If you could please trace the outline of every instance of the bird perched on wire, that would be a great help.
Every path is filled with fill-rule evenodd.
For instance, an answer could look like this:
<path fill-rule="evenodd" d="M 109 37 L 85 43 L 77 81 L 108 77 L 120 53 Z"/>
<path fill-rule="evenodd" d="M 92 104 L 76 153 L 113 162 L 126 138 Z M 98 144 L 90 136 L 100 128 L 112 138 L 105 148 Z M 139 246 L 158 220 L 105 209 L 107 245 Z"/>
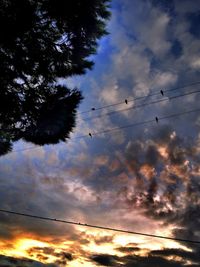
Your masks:
<path fill-rule="evenodd" d="M 128 104 L 128 100 L 126 99 L 125 98 L 125 103 Z"/>
<path fill-rule="evenodd" d="M 158 123 L 158 117 L 155 117 L 156 122 Z"/>
<path fill-rule="evenodd" d="M 89 134 L 89 135 L 92 139 L 92 134 L 90 133 Z"/>
<path fill-rule="evenodd" d="M 164 94 L 163 90 L 160 90 L 161 95 L 164 96 Z"/>

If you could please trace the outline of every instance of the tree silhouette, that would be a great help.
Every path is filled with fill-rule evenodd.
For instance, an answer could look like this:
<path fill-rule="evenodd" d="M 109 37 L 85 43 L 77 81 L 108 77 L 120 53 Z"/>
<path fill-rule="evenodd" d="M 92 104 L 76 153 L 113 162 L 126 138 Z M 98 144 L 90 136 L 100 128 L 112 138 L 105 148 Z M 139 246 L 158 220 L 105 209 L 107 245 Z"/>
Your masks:
<path fill-rule="evenodd" d="M 66 78 L 75 75 L 80 75 L 85 73 L 87 69 L 91 69 L 94 64 L 88 56 L 96 52 L 97 44 L 98 39 L 106 33 L 105 26 L 106 21 L 109 17 L 108 5 L 111 0 L 22 0 L 18 1 L 8 0 L 1 0 L 0 7 L 0 91 L 0 155 L 5 154 L 12 149 L 13 142 L 22 139 L 39 145 L 50 144 L 54 144 L 69 138 L 69 135 L 75 125 L 76 111 L 79 104 L 83 97 L 81 93 L 78 89 L 70 89 L 65 86 L 60 86 L 57 82 L 58 78 Z"/>

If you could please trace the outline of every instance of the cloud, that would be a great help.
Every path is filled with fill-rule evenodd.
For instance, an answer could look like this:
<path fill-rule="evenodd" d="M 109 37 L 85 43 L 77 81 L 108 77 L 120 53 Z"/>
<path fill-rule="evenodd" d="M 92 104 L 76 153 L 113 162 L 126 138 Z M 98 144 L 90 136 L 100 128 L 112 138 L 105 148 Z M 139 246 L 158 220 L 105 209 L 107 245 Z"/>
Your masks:
<path fill-rule="evenodd" d="M 102 236 L 98 237 L 99 236 L 95 237 L 95 242 L 98 246 L 99 245 L 106 243 L 110 243 L 113 242 L 114 237 L 112 236 Z"/>
<path fill-rule="evenodd" d="M 71 253 L 66 252 L 62 250 L 57 249 L 50 247 L 31 247 L 27 252 L 29 256 L 34 257 L 42 261 L 46 261 L 53 256 L 54 258 L 54 262 L 59 266 L 66 266 L 66 265 L 68 262 L 73 260 L 73 257 Z"/>
<path fill-rule="evenodd" d="M 199 198 L 199 174 L 192 175 L 193 170 L 198 166 L 199 156 L 196 152 L 196 141 L 195 139 L 192 146 L 188 140 L 184 140 L 174 135 L 166 127 L 166 132 L 162 132 L 158 135 L 158 139 L 150 140 L 139 143 L 138 140 L 129 143 L 125 152 L 126 163 L 129 169 L 129 173 L 132 177 L 133 183 L 129 183 L 119 191 L 120 199 L 128 206 L 134 208 L 144 208 L 146 215 L 154 219 L 162 221 L 167 224 L 175 224 L 175 228 L 173 232 L 176 237 L 186 239 L 198 240 L 200 236 L 198 230 L 200 226 L 197 217 L 200 211 Z M 159 154 L 160 147 L 167 144 L 165 155 Z M 198 249 L 191 244 L 184 244 L 189 247 Z M 155 176 L 155 171 L 152 172 L 151 167 L 152 165 L 157 171 Z"/>
<path fill-rule="evenodd" d="M 129 255 L 121 257 L 114 256 L 114 255 L 105 254 L 101 254 L 99 255 L 93 255 L 91 258 L 92 260 L 102 266 L 118 266 L 129 267 L 134 266 L 143 267 L 147 266 L 152 267 L 158 266 L 171 267 L 182 267 L 186 266 L 183 261 L 179 261 L 167 259 L 163 258 L 163 257 L 147 255 L 149 256 L 139 256 Z M 192 266 L 194 266 L 189 264 L 188 267 Z"/>
<path fill-rule="evenodd" d="M 116 249 L 126 255 L 117 256 L 110 254 L 105 254 L 91 255 L 91 259 L 96 262 L 100 265 L 107 266 L 123 266 L 127 267 L 135 265 L 141 267 L 147 266 L 152 267 L 159 266 L 186 267 L 191 267 L 196 266 L 199 262 L 199 255 L 193 252 L 181 249 L 167 249 L 167 248 L 160 250 L 142 250 L 135 246 L 123 246 Z"/>
<path fill-rule="evenodd" d="M 3 157 L 0 162 L 0 196 L 1 208 L 50 217 L 155 234 L 198 240 L 200 224 L 198 216 L 200 212 L 200 170 L 199 113 L 195 113 L 163 120 L 150 124 L 122 129 L 118 132 L 96 135 L 90 138 L 88 134 L 112 128 L 144 121 L 192 109 L 199 106 L 200 94 L 195 94 L 173 100 L 169 97 L 199 89 L 194 86 L 180 88 L 184 85 L 197 81 L 199 77 L 199 48 L 200 42 L 198 36 L 191 32 L 191 27 L 199 9 L 198 1 L 152 1 L 128 0 L 126 1 L 113 1 L 113 15 L 109 27 L 110 34 L 106 40 L 109 47 L 105 58 L 97 57 L 96 68 L 83 79 L 77 80 L 81 88 L 85 90 L 86 99 L 82 106 L 84 110 L 123 101 L 121 105 L 89 112 L 86 116 L 103 115 L 107 112 L 162 99 L 160 89 L 166 90 L 180 87 L 176 90 L 165 92 L 164 97 L 168 98 L 165 104 L 150 105 L 143 108 L 118 113 L 114 116 L 106 116 L 84 121 L 85 114 L 79 114 L 79 121 L 75 132 L 68 143 L 17 153 L 13 156 Z M 193 261 L 199 264 L 198 249 L 196 245 L 118 234 L 110 235 L 105 232 L 55 223 L 44 222 L 0 214 L 0 248 L 10 253 L 16 249 L 18 241 L 26 239 L 44 241 L 44 249 L 34 245 L 28 250 L 43 261 L 51 253 L 57 260 L 56 265 L 75 264 L 81 261 L 87 264 L 97 264 L 107 266 L 194 266 L 186 261 Z M 150 95 L 142 99 L 124 103 L 125 98 L 131 99 L 145 95 Z M 189 251 L 183 250 L 187 245 Z M 75 139 L 83 135 L 87 136 Z"/>
<path fill-rule="evenodd" d="M 28 259 L 19 259 L 11 257 L 0 255 L 0 266 L 15 267 L 15 266 L 28 267 L 58 267 L 58 265 L 54 264 L 44 264 L 40 262 Z"/>
<path fill-rule="evenodd" d="M 101 266 L 116 266 L 117 263 L 116 260 L 118 257 L 110 255 L 102 254 L 100 255 L 92 255 L 91 258 L 93 261 L 97 263 Z"/>
<path fill-rule="evenodd" d="M 123 263 L 125 264 L 121 266 L 130 267 L 134 265 L 134 264 L 138 266 L 139 267 L 149 266 L 150 267 L 158 266 L 169 267 L 181 267 L 185 266 L 180 262 L 180 263 L 176 261 L 172 260 L 168 260 L 161 257 L 154 256 L 150 257 L 149 256 L 145 257 L 139 256 L 129 256 L 131 255 L 123 257 Z"/>
<path fill-rule="evenodd" d="M 121 247 L 117 248 L 117 250 L 123 253 L 127 253 L 128 254 L 129 253 L 134 254 L 136 251 L 136 253 L 140 251 L 141 249 L 137 247 L 129 246 L 127 247 Z"/>
<path fill-rule="evenodd" d="M 165 249 L 161 250 L 154 250 L 150 252 L 150 255 L 162 256 L 167 257 L 175 257 L 173 258 L 179 257 L 186 261 L 190 261 L 197 264 L 199 263 L 199 255 L 196 253 L 189 251 L 187 251 L 179 249 Z"/>

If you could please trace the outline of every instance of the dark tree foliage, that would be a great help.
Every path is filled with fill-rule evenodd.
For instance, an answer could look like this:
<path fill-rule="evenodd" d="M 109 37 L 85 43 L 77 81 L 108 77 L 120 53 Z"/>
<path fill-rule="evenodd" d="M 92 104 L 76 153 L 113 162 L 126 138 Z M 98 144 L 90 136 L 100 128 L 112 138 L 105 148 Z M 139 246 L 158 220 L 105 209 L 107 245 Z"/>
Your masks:
<path fill-rule="evenodd" d="M 76 110 L 82 98 L 81 92 L 76 89 L 70 89 L 64 86 L 60 86 L 56 82 L 58 78 L 66 78 L 75 75 L 84 74 L 86 70 L 92 68 L 93 63 L 88 57 L 96 52 L 97 44 L 97 40 L 106 33 L 105 27 L 105 23 L 109 16 L 108 5 L 110 0 L 0 0 L 0 37 L 0 155 L 4 154 L 11 150 L 13 142 L 22 139 L 40 145 L 57 143 L 66 139 L 75 126 Z"/>

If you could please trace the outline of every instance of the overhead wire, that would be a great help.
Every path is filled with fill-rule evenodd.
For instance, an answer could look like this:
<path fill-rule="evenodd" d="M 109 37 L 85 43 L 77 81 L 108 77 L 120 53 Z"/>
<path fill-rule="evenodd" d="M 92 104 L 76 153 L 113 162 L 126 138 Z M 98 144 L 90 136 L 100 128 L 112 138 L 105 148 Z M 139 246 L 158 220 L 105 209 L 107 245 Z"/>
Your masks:
<path fill-rule="evenodd" d="M 164 239 L 176 241 L 183 242 L 187 243 L 200 244 L 200 241 L 198 240 L 185 239 L 173 237 L 170 237 L 161 235 L 157 235 L 140 232 L 133 231 L 115 228 L 97 225 L 92 224 L 88 224 L 79 222 L 66 220 L 53 218 L 41 216 L 33 214 L 30 214 L 13 211 L 2 209 L 0 209 L 1 214 L 2 213 L 6 213 L 6 214 L 19 216 L 28 217 L 33 219 L 37 219 L 42 220 L 55 222 L 67 224 L 92 228 L 104 230 L 119 232 L 129 234 L 137 235 L 154 238 Z"/>
<path fill-rule="evenodd" d="M 151 105 L 157 104 L 168 101 L 183 97 L 195 94 L 200 93 L 200 90 L 197 90 L 193 91 L 178 95 L 174 96 L 168 96 L 165 98 L 160 99 L 145 103 L 130 107 L 122 109 L 112 111 L 102 114 L 94 116 L 83 118 L 80 120 L 85 121 L 89 121 L 94 119 L 103 117 L 107 116 L 111 116 L 121 112 L 123 112 L 127 111 L 142 108 Z"/>
<path fill-rule="evenodd" d="M 91 120 L 97 118 L 99 118 L 105 116 L 110 116 L 115 114 L 116 113 L 122 112 L 134 109 L 141 108 L 146 106 L 155 104 L 171 100 L 190 95 L 195 94 L 200 92 L 200 90 L 195 90 L 197 91 L 188 92 L 184 94 L 173 96 L 167 96 L 169 97 L 162 99 L 164 98 L 155 101 L 149 102 L 135 106 L 124 109 L 113 111 L 103 114 L 87 118 L 85 118 L 85 122 L 87 120 Z M 90 132 L 86 135 L 78 136 L 70 140 L 78 139 L 90 136 L 91 137 L 98 134 L 102 133 L 106 133 L 114 130 L 126 128 L 144 124 L 149 123 L 155 121 L 153 120 L 149 120 L 151 121 L 140 122 L 135 124 L 131 124 L 126 126 L 118 127 L 113 129 L 109 129 L 107 130 L 94 133 L 90 133 Z M 160 95 L 162 91 L 163 94 L 166 92 L 173 91 L 191 86 L 197 85 L 200 84 L 200 80 L 196 82 L 192 83 L 182 86 L 166 90 L 159 90 L 161 91 L 156 93 L 136 98 L 131 100 L 132 101 L 137 100 L 151 96 L 156 95 Z M 6 153 L 9 154 L 18 152 L 22 152 L 28 150 L 37 149 L 41 148 L 41 146 L 37 147 L 38 146 L 33 146 L 25 148 L 11 151 L 11 152 Z M 119 102 L 121 103 L 117 103 L 110 105 L 104 106 L 97 109 L 102 109 L 107 107 L 124 103 L 125 102 Z"/>
<path fill-rule="evenodd" d="M 88 113 L 92 111 L 97 111 L 103 109 L 104 109 L 115 106 L 124 104 L 125 102 L 125 98 L 124 101 L 117 102 L 112 104 L 106 105 L 99 107 L 93 107 L 88 110 L 80 112 L 77 114 L 79 115 Z M 200 81 L 196 81 L 198 82 L 195 82 L 188 84 L 173 88 L 165 90 L 162 90 L 164 94 L 167 92 L 175 91 L 177 90 L 186 88 L 192 86 L 199 85 L 200 83 Z M 153 96 L 160 95 L 160 90 L 159 92 L 153 93 L 146 95 L 129 99 L 130 98 L 126 98 L 128 102 L 131 102 L 143 99 L 149 97 Z"/>
<path fill-rule="evenodd" d="M 64 220 L 53 218 L 46 217 L 30 214 L 11 211 L 0 209 L 1 214 L 2 213 L 6 213 L 11 215 L 15 215 L 27 217 L 35 219 L 58 222 L 68 224 L 81 226 L 99 229 L 118 232 L 137 235 L 155 238 L 158 238 L 171 240 L 190 243 L 200 244 L 200 241 L 196 240 L 184 239 L 180 238 L 170 237 L 160 235 L 156 235 L 145 233 L 126 230 L 96 225 Z M 192 109 L 194 110 L 190 110 L 183 112 L 172 114 L 160 117 L 156 117 L 150 120 L 144 121 L 113 128 L 104 130 L 104 131 L 93 132 L 91 135 L 93 136 L 101 134 L 110 133 L 108 132 L 116 131 L 127 128 L 148 124 L 154 122 L 156 118 L 160 121 L 162 120 L 169 119 L 180 116 L 200 111 L 200 109 Z M 173 99 L 184 96 L 196 93 L 199 93 L 200 91 L 194 91 L 192 92 L 187 93 L 180 95 L 171 97 L 166 99 L 162 99 L 148 103 L 142 104 L 141 105 L 130 108 L 125 109 L 118 111 L 118 112 L 135 108 L 143 107 L 144 106 L 169 100 L 169 99 Z M 10 152 L 11 153 L 40 148 L 42 147 L 30 147 L 28 148 L 27 148 Z M 82 135 L 84 136 L 79 136 L 72 139 L 74 139 L 88 137 L 88 135 Z M 172 89 L 169 89 L 164 91 L 172 91 Z M 192 85 L 197 84 L 197 83 L 192 83 L 194 84 Z M 103 115 L 107 115 L 109 114 L 105 114 Z M 200 83 L 200 82 L 198 82 L 199 85 Z"/>
<path fill-rule="evenodd" d="M 108 129 L 102 131 L 94 132 L 89 133 L 81 136 L 77 136 L 71 139 L 72 141 L 78 139 L 86 138 L 91 137 L 102 134 L 105 134 L 110 132 L 119 131 L 122 129 L 125 129 L 143 125 L 152 123 L 157 121 L 158 120 L 158 122 L 162 120 L 169 119 L 176 117 L 182 116 L 188 114 L 198 112 L 200 112 L 200 108 L 195 109 L 182 112 L 172 114 L 160 117 L 155 117 L 155 118 L 148 120 L 140 122 L 138 122 L 130 124 L 117 127 Z M 27 148 L 16 150 L 14 150 L 8 153 L 9 154 L 18 152 L 22 152 L 28 150 L 37 149 L 42 148 L 40 147 L 32 146 Z M 157 118 L 157 120 L 155 119 Z"/>
<path fill-rule="evenodd" d="M 168 101 L 183 97 L 188 96 L 194 94 L 200 93 L 200 90 L 195 90 L 197 91 L 187 92 L 187 93 L 174 96 L 169 96 L 166 98 L 164 98 L 150 102 L 149 102 L 126 108 L 113 111 L 108 112 L 103 114 L 98 115 L 85 118 L 82 119 L 82 121 L 89 121 L 94 119 L 103 117 L 107 116 L 111 116 L 121 112 L 123 112 L 127 111 L 142 108 L 151 105 L 157 104 L 159 103 Z"/>
<path fill-rule="evenodd" d="M 176 113 L 168 115 L 162 117 L 155 117 L 155 118 L 150 120 L 139 122 L 118 127 L 112 128 L 106 130 L 95 132 L 92 133 L 92 136 L 99 135 L 99 134 L 103 134 L 115 131 L 119 131 L 119 130 L 136 126 L 138 126 L 151 123 L 156 121 L 156 118 L 159 120 L 157 121 L 159 121 L 172 118 L 175 117 L 177 117 L 191 113 L 198 112 L 200 112 L 200 107 L 199 109 L 195 109 L 178 113 Z M 76 137 L 75 136 L 76 139 L 81 138 L 88 137 L 88 135 L 84 135 Z"/>
<path fill-rule="evenodd" d="M 68 224 L 87 227 L 99 229 L 124 233 L 156 238 L 172 240 L 176 241 L 189 243 L 200 244 L 200 240 L 194 240 L 158 235 L 151 234 L 127 230 L 115 228 L 96 225 L 77 222 L 46 217 L 30 214 L 0 209 L 0 212 L 12 215 L 27 217 L 34 219 L 38 219 L 42 220 L 51 221 Z M 200 111 L 200 109 L 194 109 L 187 111 L 154 118 L 154 119 L 149 120 L 135 123 L 122 126 L 91 133 L 91 136 L 94 136 L 124 129 L 128 128 L 147 124 L 155 122 L 155 118 L 158 118 L 158 122 L 162 120 L 169 119 L 180 116 Z M 133 109 L 140 108 L 145 106 L 163 102 L 169 100 L 197 93 L 199 93 L 199 90 L 180 95 L 158 100 L 132 107 L 120 110 L 109 112 L 105 114 L 97 116 L 92 118 L 99 118 L 99 117 L 111 115 L 117 112 L 121 112 Z M 200 82 L 196 82 L 188 85 L 167 90 L 163 90 L 164 94 L 167 92 L 172 91 L 191 86 L 195 85 L 200 84 Z M 132 99 L 127 101 L 129 102 L 145 98 L 151 96 L 160 95 L 160 92 L 145 96 Z M 115 106 L 125 103 L 123 102 L 120 102 L 109 105 L 100 107 L 95 109 L 95 111 L 113 106 Z M 16 150 L 9 153 L 11 153 L 29 150 L 39 148 L 42 148 L 33 146 L 35 147 L 24 148 L 26 149 Z M 88 135 L 81 135 L 83 136 L 78 136 L 72 139 L 76 139 L 88 137 Z M 86 113 L 91 111 L 84 112 L 78 113 L 81 114 Z M 92 119 L 90 118 L 86 118 L 87 120 Z"/>

